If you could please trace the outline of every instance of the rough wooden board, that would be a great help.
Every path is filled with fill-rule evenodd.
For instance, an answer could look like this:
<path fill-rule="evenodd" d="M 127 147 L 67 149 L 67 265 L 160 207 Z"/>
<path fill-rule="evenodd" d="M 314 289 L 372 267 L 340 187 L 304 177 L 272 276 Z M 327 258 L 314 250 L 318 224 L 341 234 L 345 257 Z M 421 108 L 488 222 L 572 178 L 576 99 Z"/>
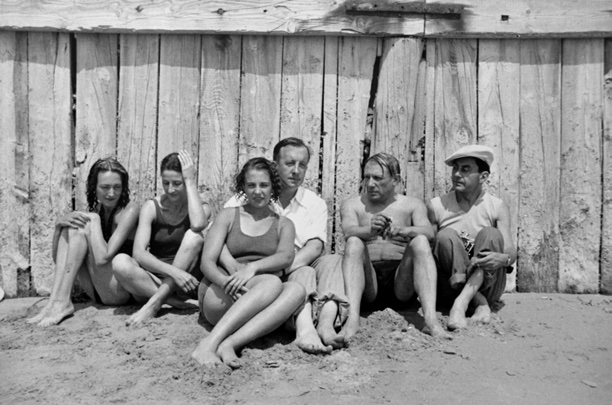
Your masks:
<path fill-rule="evenodd" d="M 435 45 L 436 57 L 434 114 L 434 136 L 435 160 L 434 195 L 438 195 L 448 192 L 451 187 L 449 167 L 444 164 L 445 158 L 461 147 L 466 145 L 475 144 L 477 139 L 477 104 L 476 99 L 477 83 L 476 64 L 477 44 L 476 40 L 436 40 Z"/>
<path fill-rule="evenodd" d="M 77 65 L 76 92 L 76 123 L 75 146 L 75 191 L 76 209 L 87 211 L 86 184 L 89 170 L 98 158 L 116 155 L 116 133 L 118 70 L 118 36 L 102 34 L 77 34 L 76 39 L 76 61 Z"/>
<path fill-rule="evenodd" d="M 612 29 L 612 18 L 609 0 L 591 0 L 587 1 L 565 0 L 557 0 L 553 2 L 545 0 L 506 1 L 500 0 L 464 0 L 458 1 L 438 0 L 426 0 L 429 5 L 441 4 L 445 5 L 456 4 L 461 4 L 464 8 L 460 19 L 453 19 L 426 16 L 425 23 L 425 36 L 440 36 L 505 37 L 517 36 L 526 37 L 560 36 L 565 37 L 582 36 L 586 37 L 609 36 Z"/>
<path fill-rule="evenodd" d="M 603 150 L 602 154 L 603 160 L 603 194 L 602 217 L 601 281 L 601 292 L 607 294 L 612 294 L 612 39 L 606 39 L 604 45 L 604 79 L 603 110 L 604 117 L 603 134 Z"/>
<path fill-rule="evenodd" d="M 81 2 L 57 0 L 38 1 L 4 0 L 0 6 L 0 29 L 39 30 L 49 31 L 60 30 L 95 32 L 148 33 L 265 34 L 271 33 L 276 34 L 361 35 L 389 34 L 404 35 L 422 35 L 424 28 L 423 15 L 397 16 L 347 15 L 344 1 L 324 0 L 286 0 L 281 3 L 244 0 L 158 0 L 154 2 L 144 2 L 137 0 L 115 0 L 110 4 L 106 2 Z"/>
<path fill-rule="evenodd" d="M 240 167 L 250 158 L 260 156 L 271 158 L 273 147 L 280 139 L 280 109 L 281 87 L 282 53 L 283 38 L 270 36 L 243 36 L 242 60 L 241 109 L 240 126 L 239 157 Z"/>
<path fill-rule="evenodd" d="M 202 36 L 202 68 L 200 114 L 200 141 L 199 188 L 215 213 L 219 211 L 233 193 L 233 179 L 238 167 L 238 151 L 240 100 L 240 75 L 242 40 L 240 36 L 219 36 Z"/>
<path fill-rule="evenodd" d="M 419 62 L 416 89 L 416 93 L 414 118 L 410 129 L 409 152 L 405 175 L 406 179 L 406 194 L 422 199 L 425 199 L 425 178 L 427 171 L 424 159 L 426 144 L 427 85 L 428 79 L 426 58 L 423 54 Z M 421 47 L 425 47 L 425 42 L 423 42 Z"/>
<path fill-rule="evenodd" d="M 561 124 L 562 131 L 561 146 L 561 185 L 560 228 L 561 236 L 559 274 L 559 292 L 595 293 L 599 291 L 599 275 L 601 238 L 602 180 L 602 105 L 603 75 L 603 39 L 577 40 L 572 39 L 563 41 Z"/>
<path fill-rule="evenodd" d="M 425 117 L 425 126 L 424 177 L 424 199 L 427 201 L 436 196 L 435 191 L 435 175 L 436 171 L 435 146 L 435 94 L 436 72 L 436 40 L 432 39 L 427 39 L 425 43 L 426 57 L 426 74 L 425 97 L 424 103 L 426 108 Z"/>
<path fill-rule="evenodd" d="M 561 70 L 561 40 L 528 40 L 521 42 L 520 133 L 520 179 L 519 232 L 518 245 L 519 251 L 517 287 L 520 292 L 557 292 L 559 275 L 559 193 L 561 125 L 560 120 L 561 96 L 560 92 Z"/>
<path fill-rule="evenodd" d="M 142 203 L 148 198 L 154 196 L 156 188 L 156 133 L 159 57 L 159 39 L 157 35 L 120 35 L 120 68 L 119 91 L 118 122 L 117 135 L 118 139 L 117 150 L 118 159 L 126 168 L 130 174 L 130 187 L 132 195 L 132 200 Z"/>
<path fill-rule="evenodd" d="M 509 207 L 511 218 L 511 229 L 513 241 L 516 247 L 518 232 L 519 188 L 518 180 L 519 166 L 519 143 L 520 121 L 519 117 L 520 97 L 520 42 L 516 40 L 480 40 L 478 56 L 478 143 L 489 146 L 494 150 L 495 159 L 492 166 L 487 188 L 490 193 L 502 199 Z M 516 287 L 516 272 L 507 275 L 506 291 L 514 291 Z"/>
<path fill-rule="evenodd" d="M 416 187 L 413 181 L 419 182 L 420 178 L 408 175 L 409 162 L 412 156 L 410 148 L 411 131 L 414 125 L 416 105 L 420 101 L 417 96 L 419 65 L 422 53 L 423 44 L 421 39 L 409 38 L 392 38 L 383 40 L 383 44 L 377 91 L 374 108 L 374 128 L 371 147 L 370 156 L 380 152 L 390 153 L 398 159 L 403 181 L 411 189 Z"/>
<path fill-rule="evenodd" d="M 171 153 L 186 149 L 191 155 L 195 164 L 198 164 L 199 136 L 199 122 L 198 117 L 200 94 L 201 36 L 195 35 L 165 35 L 161 37 L 160 55 L 157 148 L 157 168 L 165 156 Z M 162 193 L 163 189 L 158 184 L 158 193 Z"/>
<path fill-rule="evenodd" d="M 336 154 L 337 132 L 337 105 L 338 83 L 339 38 L 335 37 L 325 37 L 324 75 L 323 90 L 322 135 L 323 139 L 322 143 L 321 170 L 321 187 L 322 197 L 325 201 L 329 211 L 327 233 L 327 241 L 325 248 L 327 253 L 335 252 L 334 230 L 340 226 L 340 217 L 339 208 L 336 198 Z"/>
<path fill-rule="evenodd" d="M 321 114 L 323 99 L 323 76 L 325 44 L 325 37 L 286 37 L 283 43 L 282 92 L 281 101 L 280 126 L 280 139 L 292 136 L 302 139 L 311 149 L 311 156 L 304 183 L 305 187 L 317 193 L 319 186 L 319 155 L 321 139 Z"/>
<path fill-rule="evenodd" d="M 345 37 L 340 39 L 338 75 L 338 112 L 336 158 L 336 198 L 339 204 L 352 197 L 358 195 L 361 178 L 361 158 L 363 154 L 363 141 L 365 133 L 373 70 L 377 52 L 377 41 L 373 38 L 355 38 Z M 336 252 L 343 251 L 344 237 L 340 226 L 336 226 L 335 239 Z"/>
<path fill-rule="evenodd" d="M 0 94 L 4 95 L 0 99 L 0 180 L 4 186 L 0 190 L 0 204 L 3 208 L 0 212 L 0 246 L 0 284 L 8 297 L 14 297 L 21 291 L 17 281 L 19 272 L 29 270 L 29 238 L 30 224 L 29 187 L 28 125 L 27 86 L 27 33 L 0 32 Z"/>
<path fill-rule="evenodd" d="M 71 115 L 72 107 L 70 72 L 70 43 L 68 34 L 30 33 L 28 40 L 29 114 L 29 135 L 31 160 L 30 173 L 31 239 L 31 270 L 33 288 L 38 294 L 45 295 L 49 293 L 52 285 L 54 270 L 51 248 L 55 221 L 58 216 L 72 211 L 72 161 L 71 138 L 73 134 Z"/>

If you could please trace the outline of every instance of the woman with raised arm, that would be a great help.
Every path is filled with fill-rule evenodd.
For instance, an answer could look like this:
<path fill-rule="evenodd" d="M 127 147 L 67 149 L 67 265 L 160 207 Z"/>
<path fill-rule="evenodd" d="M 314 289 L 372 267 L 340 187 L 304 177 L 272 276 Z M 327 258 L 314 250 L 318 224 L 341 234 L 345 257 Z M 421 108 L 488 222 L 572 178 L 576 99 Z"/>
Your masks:
<path fill-rule="evenodd" d="M 211 213 L 208 203 L 203 203 L 197 191 L 196 170 L 191 157 L 185 150 L 178 153 L 171 153 L 162 160 L 160 170 L 164 194 L 156 197 L 145 202 L 141 210 L 134 243 L 133 258 L 126 255 L 118 255 L 113 262 L 113 269 L 115 276 L 126 289 L 140 302 L 148 302 L 127 321 L 128 325 L 141 323 L 155 316 L 165 302 L 177 308 L 196 307 L 195 300 L 188 300 L 197 296 L 198 280 L 198 264 L 203 242 L 203 233 Z"/>
<path fill-rule="evenodd" d="M 273 163 L 263 158 L 253 158 L 247 162 L 236 177 L 235 186 L 237 192 L 247 200 L 247 204 L 240 207 L 223 209 L 218 215 L 209 231 L 202 255 L 201 269 L 204 275 L 198 294 L 201 312 L 209 323 L 215 325 L 209 335 L 201 341 L 191 356 L 199 363 L 210 367 L 223 363 L 235 369 L 241 365 L 236 353 L 246 344 L 276 329 L 302 306 L 305 300 L 305 290 L 300 284 L 293 282 L 282 283 L 277 274 L 290 266 L 293 260 L 295 231 L 293 223 L 287 218 L 278 216 L 269 206 L 270 200 L 278 198 L 281 186 L 279 178 Z M 224 245 L 242 267 L 231 274 L 217 264 Z"/>
<path fill-rule="evenodd" d="M 89 212 L 74 211 L 59 218 L 56 223 L 53 239 L 52 251 L 55 268 L 54 280 L 49 301 L 39 314 L 27 321 L 44 327 L 57 324 L 75 312 L 70 296 L 75 279 L 79 279 L 79 284 L 93 301 L 107 305 L 123 305 L 129 300 L 130 294 L 117 281 L 112 272 L 112 260 L 119 253 L 131 254 L 135 228 L 138 220 L 138 207 L 129 199 L 129 177 L 125 168 L 115 159 L 111 157 L 97 160 L 88 173 L 86 194 Z"/>

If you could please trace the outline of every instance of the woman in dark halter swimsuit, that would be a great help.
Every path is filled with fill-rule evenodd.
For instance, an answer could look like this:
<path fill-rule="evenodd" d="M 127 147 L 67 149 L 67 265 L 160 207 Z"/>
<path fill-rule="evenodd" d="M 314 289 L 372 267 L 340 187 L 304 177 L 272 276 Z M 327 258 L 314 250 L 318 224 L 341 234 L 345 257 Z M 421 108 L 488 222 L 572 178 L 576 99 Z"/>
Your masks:
<path fill-rule="evenodd" d="M 140 213 L 139 222 L 134 243 L 133 258 L 126 255 L 118 255 L 113 262 L 114 275 L 139 302 L 147 303 L 127 321 L 128 325 L 140 323 L 156 315 L 164 302 L 181 309 L 190 305 L 189 294 L 195 298 L 199 284 L 197 266 L 203 242 L 203 231 L 207 225 L 210 214 L 210 209 L 207 203 L 203 203 L 197 191 L 196 176 L 196 169 L 189 154 L 184 151 L 166 156 L 162 161 L 160 169 L 164 194 L 149 200 L 144 203 Z M 191 307 L 196 307 L 196 302 L 192 299 Z M 180 294 L 173 294 L 176 290 Z"/>
<path fill-rule="evenodd" d="M 90 170 L 87 181 L 87 198 L 89 212 L 74 211 L 57 219 L 53 240 L 53 258 L 56 265 L 53 285 L 49 302 L 38 315 L 28 320 L 29 323 L 36 323 L 43 327 L 57 324 L 74 312 L 70 296 L 75 279 L 78 278 L 79 284 L 93 301 L 109 305 L 120 305 L 129 301 L 130 295 L 118 282 L 111 270 L 111 261 L 118 253 L 125 252 L 131 254 L 134 233 L 138 218 L 138 206 L 129 200 L 129 178 L 126 170 L 114 157 L 97 160 Z"/>
<path fill-rule="evenodd" d="M 227 208 L 220 212 L 210 230 L 203 250 L 201 267 L 204 274 L 199 293 L 200 310 L 208 322 L 216 326 L 200 343 L 191 356 L 201 364 L 211 367 L 223 363 L 233 368 L 241 367 L 236 352 L 249 342 L 274 330 L 295 313 L 304 302 L 305 290 L 300 284 L 293 282 L 282 283 L 277 273 L 290 266 L 294 258 L 294 247 L 295 229 L 291 221 L 274 213 L 269 206 L 271 198 L 277 198 L 280 193 L 280 180 L 272 163 L 263 158 L 255 158 L 248 161 L 236 178 L 236 190 L 247 199 L 247 204 L 237 208 Z M 243 267 L 232 275 L 216 264 L 225 246 L 229 252 Z"/>

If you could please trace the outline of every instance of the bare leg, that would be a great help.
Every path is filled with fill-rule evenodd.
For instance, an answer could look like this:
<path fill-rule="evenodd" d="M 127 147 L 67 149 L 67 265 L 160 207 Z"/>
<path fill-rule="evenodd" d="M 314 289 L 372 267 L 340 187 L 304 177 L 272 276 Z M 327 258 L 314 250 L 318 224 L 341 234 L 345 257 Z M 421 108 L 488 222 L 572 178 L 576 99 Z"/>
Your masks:
<path fill-rule="evenodd" d="M 452 336 L 443 329 L 436 316 L 437 272 L 436 266 L 431 251 L 428 240 L 425 236 L 419 235 L 411 240 L 407 247 L 397 272 L 395 282 L 395 293 L 397 298 L 406 302 L 416 292 L 419 297 L 423 311 L 425 326 L 424 332 L 429 334 L 434 337 L 440 337 L 452 340 Z"/>
<path fill-rule="evenodd" d="M 274 330 L 284 323 L 296 310 L 304 301 L 305 295 L 304 287 L 297 283 L 291 282 L 285 282 L 282 286 L 282 292 L 272 303 L 253 317 L 235 332 L 224 340 L 219 346 L 217 350 L 217 354 L 225 364 L 234 369 L 240 367 L 241 365 L 236 354 L 237 351 L 248 343 Z"/>
<path fill-rule="evenodd" d="M 209 322 L 221 318 L 207 337 L 202 340 L 192 354 L 192 358 L 202 365 L 213 366 L 222 360 L 217 354 L 220 344 L 229 336 L 276 300 L 283 290 L 283 285 L 277 277 L 270 275 L 261 275 L 253 278 L 247 284 L 248 292 L 229 307 L 223 315 L 215 311 L 222 312 L 226 308 L 214 308 L 215 304 L 219 307 L 219 300 L 224 294 L 221 288 L 215 285 L 210 285 L 204 293 L 203 304 L 204 314 Z"/>
<path fill-rule="evenodd" d="M 376 298 L 377 287 L 376 280 L 367 255 L 367 251 L 363 242 L 358 237 L 351 237 L 346 241 L 344 257 L 342 263 L 342 269 L 344 278 L 346 295 L 349 303 L 349 315 L 341 334 L 346 345 L 350 344 L 350 339 L 354 336 L 359 327 L 360 319 L 360 309 L 362 298 L 368 302 L 372 301 Z"/>
<path fill-rule="evenodd" d="M 169 298 L 176 288 L 175 282 L 170 277 L 166 277 L 159 287 L 150 297 L 146 304 L 137 312 L 131 316 L 127 322 L 127 325 L 138 325 L 156 316 L 162 306 Z M 188 230 L 183 238 L 180 248 L 173 262 L 173 266 L 183 270 L 192 270 L 196 263 L 202 247 L 203 239 L 201 235 Z M 169 303 L 173 303 L 183 308 L 188 307 L 197 308 L 197 304 L 194 300 L 190 305 L 185 306 L 175 302 L 176 300 L 170 299 Z"/>
<path fill-rule="evenodd" d="M 338 306 L 336 302 L 332 300 L 328 300 L 323 306 L 319 315 L 319 320 L 317 326 L 317 331 L 323 343 L 330 346 L 334 349 L 338 349 L 345 346 L 345 336 L 337 333 L 335 329 L 334 324 L 338 311 Z"/>
<path fill-rule="evenodd" d="M 472 274 L 460 294 L 455 300 L 450 312 L 448 323 L 448 330 L 454 330 L 464 328 L 467 326 L 467 321 L 465 315 L 469 304 L 478 292 L 483 282 L 484 276 L 484 272 L 480 269 L 476 269 Z"/>
<path fill-rule="evenodd" d="M 38 323 L 39 326 L 44 327 L 55 325 L 74 312 L 74 307 L 71 301 L 70 296 L 73 284 L 76 277 L 83 264 L 87 251 L 87 241 L 84 229 L 64 228 L 59 239 L 57 249 L 54 281 L 49 302 L 38 315 L 28 320 L 28 323 Z"/>
<path fill-rule="evenodd" d="M 312 304 L 310 298 L 296 318 L 295 325 L 296 323 L 296 339 L 294 343 L 302 350 L 305 352 L 313 354 L 329 354 L 332 350 L 331 346 L 323 344 L 313 324 L 312 311 Z"/>

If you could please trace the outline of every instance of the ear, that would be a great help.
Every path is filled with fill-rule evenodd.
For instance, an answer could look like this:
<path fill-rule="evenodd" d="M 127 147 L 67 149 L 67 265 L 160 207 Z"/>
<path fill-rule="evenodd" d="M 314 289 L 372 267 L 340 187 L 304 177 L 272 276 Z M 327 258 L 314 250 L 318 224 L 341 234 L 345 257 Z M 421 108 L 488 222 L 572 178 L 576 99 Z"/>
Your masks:
<path fill-rule="evenodd" d="M 480 173 L 480 183 L 483 184 L 486 182 L 490 174 L 490 172 L 486 171 L 484 171 Z"/>

